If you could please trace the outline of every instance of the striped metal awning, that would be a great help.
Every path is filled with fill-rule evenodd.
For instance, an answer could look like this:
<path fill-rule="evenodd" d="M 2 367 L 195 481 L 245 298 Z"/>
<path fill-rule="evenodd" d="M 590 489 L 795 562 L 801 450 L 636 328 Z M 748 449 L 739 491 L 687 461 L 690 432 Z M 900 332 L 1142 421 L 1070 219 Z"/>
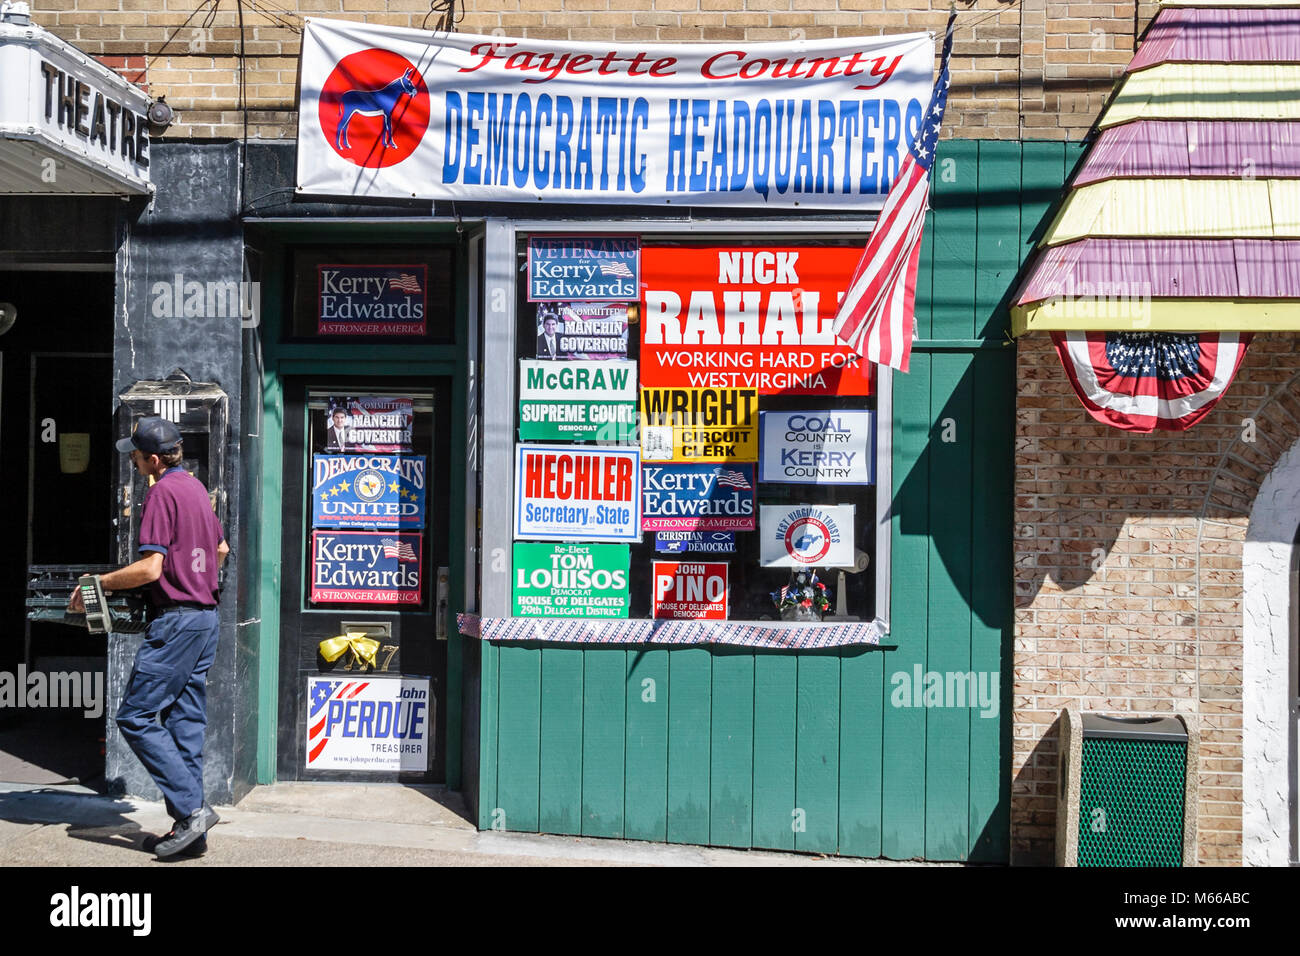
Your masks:
<path fill-rule="evenodd" d="M 1300 9 L 1293 0 L 1284 3 L 1177 0 L 1162 4 L 1112 101 L 1098 121 L 1099 133 L 1080 166 L 1012 301 L 1012 331 L 1223 331 L 1300 330 L 1300 152 Z"/>

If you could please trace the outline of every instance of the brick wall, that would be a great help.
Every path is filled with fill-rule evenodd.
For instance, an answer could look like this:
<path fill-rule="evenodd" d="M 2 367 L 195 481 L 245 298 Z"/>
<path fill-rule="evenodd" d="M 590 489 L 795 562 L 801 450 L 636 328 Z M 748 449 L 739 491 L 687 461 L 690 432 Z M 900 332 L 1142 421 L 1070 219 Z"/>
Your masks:
<path fill-rule="evenodd" d="M 1240 864 L 1242 857 L 1242 546 L 1257 489 L 1284 452 L 1300 438 L 1300 373 L 1293 335 L 1257 334 L 1228 393 L 1207 419 L 1184 434 L 1134 435 L 1093 422 L 1075 396 L 1047 335 L 1038 333 L 1019 340 L 1016 457 L 1016 640 L 1014 672 L 1012 862 L 1051 863 L 1054 845 L 1058 714 L 1067 703 L 1077 700 L 1081 709 L 1122 714 L 1191 713 L 1200 719 L 1199 861 L 1211 865 Z M 1254 419 L 1253 437 L 1242 423 Z"/>
<path fill-rule="evenodd" d="M 953 84 L 944 136 L 985 138 L 1079 139 L 1091 125 L 1133 50 L 1134 38 L 1155 10 L 1155 2 L 1125 3 L 970 0 L 962 3 L 954 45 Z M 943 0 L 487 0 L 465 0 L 455 6 L 456 31 L 572 40 L 670 41 L 780 40 L 942 30 L 949 7 Z M 35 20 L 88 53 L 113 60 L 146 58 L 148 87 L 182 113 L 167 137 L 235 137 L 243 135 L 239 74 L 241 47 L 236 4 L 214 0 L 32 0 Z M 431 0 L 273 0 L 243 0 L 244 101 L 248 107 L 249 135 L 258 139 L 294 137 L 294 99 L 302 17 L 323 16 L 410 27 L 437 28 L 444 16 L 443 0 L 433 0 L 438 10 L 430 14 Z"/>

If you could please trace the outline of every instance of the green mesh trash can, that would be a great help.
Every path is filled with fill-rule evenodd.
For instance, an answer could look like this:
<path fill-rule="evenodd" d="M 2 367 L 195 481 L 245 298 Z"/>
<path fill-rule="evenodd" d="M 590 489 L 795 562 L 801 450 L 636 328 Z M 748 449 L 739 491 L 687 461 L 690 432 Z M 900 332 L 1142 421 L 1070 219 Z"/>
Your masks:
<path fill-rule="evenodd" d="M 1073 840 L 1068 840 L 1066 865 L 1121 867 L 1179 867 L 1188 859 L 1189 801 L 1189 731 L 1178 717 L 1121 718 L 1087 714 L 1072 727 L 1068 753 L 1063 745 L 1061 792 L 1073 806 L 1061 808 L 1073 817 Z"/>

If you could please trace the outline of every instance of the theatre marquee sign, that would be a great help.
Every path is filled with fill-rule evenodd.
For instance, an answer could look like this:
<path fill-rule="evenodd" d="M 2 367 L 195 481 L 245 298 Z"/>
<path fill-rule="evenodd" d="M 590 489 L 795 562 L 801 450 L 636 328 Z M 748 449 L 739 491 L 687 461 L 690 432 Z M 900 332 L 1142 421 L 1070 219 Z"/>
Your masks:
<path fill-rule="evenodd" d="M 304 31 L 299 106 L 297 190 L 303 194 L 486 201 L 642 204 L 733 207 L 871 209 L 881 206 L 930 97 L 935 43 L 929 34 L 762 43 L 624 45 L 440 33 L 310 18 Z"/>
<path fill-rule="evenodd" d="M 38 26 L 11 20 L 0 21 L 0 194 L 137 195 L 150 192 L 148 123 L 144 116 L 151 102 L 149 96 L 109 69 Z"/>

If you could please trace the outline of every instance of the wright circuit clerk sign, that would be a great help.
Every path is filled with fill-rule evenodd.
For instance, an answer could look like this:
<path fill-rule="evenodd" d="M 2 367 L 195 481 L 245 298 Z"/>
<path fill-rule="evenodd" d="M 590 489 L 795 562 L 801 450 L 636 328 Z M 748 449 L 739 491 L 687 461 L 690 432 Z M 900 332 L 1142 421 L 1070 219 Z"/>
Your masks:
<path fill-rule="evenodd" d="M 598 203 L 786 208 L 879 209 L 931 97 L 934 43 L 929 33 L 760 43 L 622 44 L 454 34 L 309 18 L 304 29 L 300 75 L 297 186 L 300 194 L 476 201 Z"/>

